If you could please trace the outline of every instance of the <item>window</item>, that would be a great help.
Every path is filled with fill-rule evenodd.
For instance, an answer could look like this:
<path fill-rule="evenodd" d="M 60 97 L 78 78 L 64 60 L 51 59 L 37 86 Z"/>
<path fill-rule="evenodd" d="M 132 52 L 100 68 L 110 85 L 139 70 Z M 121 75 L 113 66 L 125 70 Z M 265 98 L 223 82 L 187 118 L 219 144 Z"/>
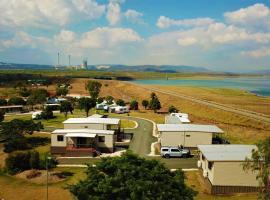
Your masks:
<path fill-rule="evenodd" d="M 105 142 L 105 136 L 99 136 L 98 139 L 99 142 Z"/>
<path fill-rule="evenodd" d="M 213 166 L 214 163 L 212 162 L 208 162 L 208 169 L 211 170 Z"/>
<path fill-rule="evenodd" d="M 88 126 L 84 126 L 84 128 L 88 128 Z"/>
<path fill-rule="evenodd" d="M 168 149 L 162 149 L 162 151 L 168 151 Z"/>
<path fill-rule="evenodd" d="M 171 152 L 181 152 L 177 149 L 171 149 Z"/>
<path fill-rule="evenodd" d="M 57 141 L 60 142 L 64 141 L 64 136 L 62 135 L 57 135 Z"/>
<path fill-rule="evenodd" d="M 186 137 L 190 137 L 190 135 L 186 135 Z"/>

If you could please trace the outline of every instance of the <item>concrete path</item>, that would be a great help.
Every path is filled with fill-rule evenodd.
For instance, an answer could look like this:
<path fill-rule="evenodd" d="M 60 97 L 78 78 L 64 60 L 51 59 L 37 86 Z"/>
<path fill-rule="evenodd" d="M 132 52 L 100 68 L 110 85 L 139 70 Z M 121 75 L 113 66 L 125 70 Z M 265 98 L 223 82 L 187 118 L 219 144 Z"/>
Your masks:
<path fill-rule="evenodd" d="M 173 96 L 188 100 L 193 102 L 209 106 L 220 109 L 226 111 L 241 115 L 251 118 L 255 120 L 264 122 L 269 123 L 270 123 L 270 116 L 268 115 L 267 115 L 253 111 L 237 108 L 232 107 L 222 104 L 210 101 L 194 98 L 195 97 L 185 95 L 175 92 L 166 91 L 159 89 L 155 87 L 149 87 L 137 84 L 134 84 L 137 86 L 146 89 L 156 92 Z"/>

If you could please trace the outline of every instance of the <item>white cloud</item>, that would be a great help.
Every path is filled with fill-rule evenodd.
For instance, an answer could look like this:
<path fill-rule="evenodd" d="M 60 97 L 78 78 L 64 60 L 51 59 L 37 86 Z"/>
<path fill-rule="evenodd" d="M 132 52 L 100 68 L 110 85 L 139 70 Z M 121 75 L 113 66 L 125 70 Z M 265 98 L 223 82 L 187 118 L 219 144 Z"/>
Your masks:
<path fill-rule="evenodd" d="M 214 21 L 213 19 L 209 18 L 201 18 L 189 19 L 177 20 L 171 19 L 165 16 L 160 16 L 156 24 L 158 28 L 168 28 L 172 26 L 180 26 L 187 27 L 202 26 L 206 26 L 213 23 Z"/>
<path fill-rule="evenodd" d="M 181 46 L 189 46 L 195 44 L 197 41 L 197 39 L 192 37 L 186 37 L 182 38 L 179 38 L 177 41 L 177 43 Z"/>
<path fill-rule="evenodd" d="M 255 4 L 246 8 L 242 8 L 236 11 L 230 12 L 226 12 L 224 15 L 225 18 L 227 22 L 235 24 L 244 25 L 248 27 L 256 27 L 265 28 L 269 30 L 270 28 L 270 9 L 266 6 L 263 4 L 257 3 L 259 4 Z"/>
<path fill-rule="evenodd" d="M 270 48 L 268 47 L 263 47 L 255 50 L 249 51 L 243 51 L 242 50 L 241 55 L 246 56 L 247 56 L 258 59 L 259 58 L 270 56 Z"/>
<path fill-rule="evenodd" d="M 93 30 L 83 34 L 82 38 L 80 39 L 79 46 L 83 48 L 103 48 L 112 47 L 123 44 L 124 43 L 134 42 L 138 42 L 142 40 L 140 36 L 133 30 L 131 29 L 120 28 L 116 28 L 100 27 L 102 28 L 97 28 Z"/>
<path fill-rule="evenodd" d="M 129 9 L 124 13 L 124 17 L 125 16 L 127 20 L 131 21 L 133 23 L 144 23 L 144 22 L 141 17 L 143 16 L 143 14 L 135 10 Z"/>
<path fill-rule="evenodd" d="M 21 1 L 13 0 L 0 0 L 0 25 L 11 27 L 48 27 L 52 24 L 54 25 L 63 26 L 69 23 L 79 16 L 88 19 L 92 19 L 99 18 L 105 11 L 105 5 L 99 5 L 93 0 L 74 0 L 70 1 L 60 0 L 51 0 L 47 1 L 33 0 L 32 1 L 26 0 L 19 0 Z"/>
<path fill-rule="evenodd" d="M 120 22 L 121 18 L 121 9 L 119 3 L 116 1 L 113 1 L 109 2 L 109 3 L 107 7 L 107 13 L 106 17 L 110 25 L 115 25 Z"/>
<path fill-rule="evenodd" d="M 67 30 L 60 30 L 62 31 L 58 34 L 60 35 L 57 35 L 54 37 L 55 41 L 60 42 L 60 43 L 63 42 L 63 43 L 74 42 L 76 38 L 76 34 L 74 32 Z"/>

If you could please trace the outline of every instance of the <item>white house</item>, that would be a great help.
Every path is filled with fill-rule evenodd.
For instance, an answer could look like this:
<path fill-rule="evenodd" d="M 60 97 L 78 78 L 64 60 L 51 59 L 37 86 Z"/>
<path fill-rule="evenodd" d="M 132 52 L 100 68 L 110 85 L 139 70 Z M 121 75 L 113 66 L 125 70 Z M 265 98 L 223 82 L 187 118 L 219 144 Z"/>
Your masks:
<path fill-rule="evenodd" d="M 157 130 L 159 134 L 161 143 L 161 146 L 182 146 L 190 148 L 197 148 L 197 145 L 204 144 L 212 144 L 212 139 L 214 134 L 220 134 L 224 132 L 221 129 L 214 125 L 208 125 L 188 124 L 157 124 Z"/>
<path fill-rule="evenodd" d="M 61 154 L 67 156 L 88 156 L 92 155 L 94 151 L 107 152 L 114 152 L 114 145 L 117 139 L 117 135 L 120 129 L 120 119 L 112 118 L 105 118 L 91 116 L 87 118 L 70 118 L 62 123 L 64 124 L 64 129 L 57 129 L 51 133 L 51 152 L 54 154 Z"/>
<path fill-rule="evenodd" d="M 251 192 L 256 192 L 258 188 L 258 182 L 256 179 L 256 174 L 250 170 L 247 171 L 243 170 L 243 164 L 246 158 L 251 158 L 253 148 L 254 149 L 258 148 L 254 145 L 197 145 L 200 152 L 198 162 L 198 166 L 205 180 L 206 185 L 209 193 L 214 194 L 244 193 Z"/>

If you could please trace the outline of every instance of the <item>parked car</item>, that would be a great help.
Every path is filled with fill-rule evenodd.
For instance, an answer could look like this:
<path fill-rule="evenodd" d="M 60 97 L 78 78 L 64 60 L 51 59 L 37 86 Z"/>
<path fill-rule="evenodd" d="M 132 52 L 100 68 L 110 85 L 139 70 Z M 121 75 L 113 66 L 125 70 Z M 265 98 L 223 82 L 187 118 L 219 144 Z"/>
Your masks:
<path fill-rule="evenodd" d="M 175 157 L 181 157 L 185 158 L 190 156 L 190 150 L 186 148 L 176 147 L 161 147 L 161 156 L 166 158 Z"/>

